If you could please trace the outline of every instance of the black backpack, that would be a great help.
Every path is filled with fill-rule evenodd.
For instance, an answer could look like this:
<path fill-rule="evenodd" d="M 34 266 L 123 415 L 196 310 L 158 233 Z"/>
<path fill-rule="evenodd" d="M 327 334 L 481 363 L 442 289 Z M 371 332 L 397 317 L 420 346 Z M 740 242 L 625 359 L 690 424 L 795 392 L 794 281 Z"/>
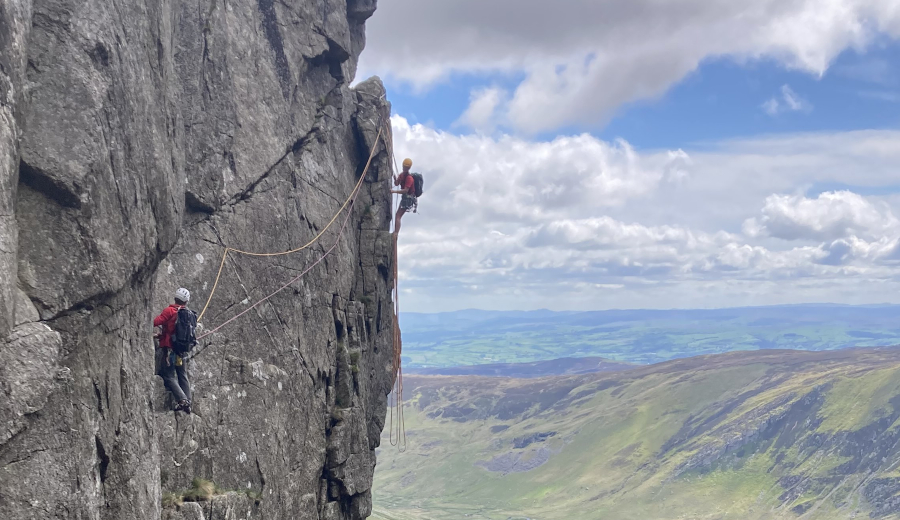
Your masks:
<path fill-rule="evenodd" d="M 411 173 L 414 180 L 414 185 L 415 197 L 420 197 L 423 192 L 423 185 L 424 181 L 423 176 L 419 173 Z"/>
<path fill-rule="evenodd" d="M 172 346 L 174 353 L 180 356 L 190 352 L 197 343 L 195 334 L 197 322 L 197 316 L 195 312 L 186 307 L 182 307 L 177 311 L 175 329 L 171 337 Z"/>

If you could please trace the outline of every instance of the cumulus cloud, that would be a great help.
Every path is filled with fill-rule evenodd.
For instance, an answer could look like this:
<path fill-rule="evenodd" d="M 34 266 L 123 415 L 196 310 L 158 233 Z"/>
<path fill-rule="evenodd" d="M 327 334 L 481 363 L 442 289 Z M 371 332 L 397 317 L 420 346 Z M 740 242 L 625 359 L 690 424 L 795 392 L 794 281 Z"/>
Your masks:
<path fill-rule="evenodd" d="M 494 308 L 564 308 L 667 307 L 782 303 L 808 300 L 858 302 L 860 298 L 877 298 L 898 287 L 884 280 L 900 279 L 900 225 L 894 215 L 900 202 L 894 194 L 864 197 L 850 191 L 830 191 L 814 197 L 782 194 L 804 192 L 813 181 L 880 186 L 900 185 L 900 131 L 785 136 L 723 143 L 701 150 L 638 150 L 623 141 L 606 142 L 585 134 L 538 142 L 507 135 L 454 135 L 393 117 L 396 154 L 411 157 L 427 181 L 418 214 L 407 216 L 400 240 L 400 273 L 403 302 L 427 311 L 469 307 Z"/>
<path fill-rule="evenodd" d="M 545 1 L 527 0 L 511 3 L 472 0 L 396 0 L 382 4 L 367 26 L 367 48 L 361 60 L 361 74 L 374 73 L 425 88 L 456 73 L 502 72 L 525 75 L 505 107 L 505 120 L 522 132 L 538 132 L 569 125 L 597 125 L 624 103 L 660 95 L 707 59 L 727 56 L 738 60 L 772 58 L 791 68 L 822 76 L 838 53 L 848 48 L 863 49 L 881 33 L 900 38 L 900 11 L 895 0 L 760 0 L 748 3 L 729 0 L 616 0 L 600 2 L 593 0 L 558 0 L 549 10 Z"/>
<path fill-rule="evenodd" d="M 854 236 L 847 237 L 823 244 L 820 248 L 824 253 L 819 260 L 821 264 L 833 266 L 840 266 L 858 271 L 864 271 L 878 267 L 894 269 L 900 264 L 900 236 L 896 235 L 881 237 L 876 240 L 870 241 Z M 891 271 L 882 271 L 888 273 Z"/>
<path fill-rule="evenodd" d="M 748 219 L 744 225 L 744 232 L 751 237 L 768 236 L 789 240 L 833 240 L 858 236 L 872 238 L 900 233 L 900 223 L 887 205 L 875 205 L 864 197 L 850 191 L 824 192 L 814 199 L 802 196 L 772 195 L 767 198 L 760 217 Z"/>
<path fill-rule="evenodd" d="M 440 211 L 448 213 L 462 211 L 485 212 L 499 222 L 540 222 L 553 215 L 587 215 L 604 207 L 623 205 L 628 200 L 651 191 L 669 176 L 681 177 L 690 158 L 683 151 L 640 155 L 626 141 L 604 142 L 587 134 L 559 137 L 549 142 L 533 142 L 509 136 L 493 137 L 481 135 L 456 136 L 419 125 L 410 125 L 401 117 L 393 117 L 396 152 L 403 156 L 417 154 L 417 164 L 425 164 L 430 168 L 429 189 L 442 192 Z"/>

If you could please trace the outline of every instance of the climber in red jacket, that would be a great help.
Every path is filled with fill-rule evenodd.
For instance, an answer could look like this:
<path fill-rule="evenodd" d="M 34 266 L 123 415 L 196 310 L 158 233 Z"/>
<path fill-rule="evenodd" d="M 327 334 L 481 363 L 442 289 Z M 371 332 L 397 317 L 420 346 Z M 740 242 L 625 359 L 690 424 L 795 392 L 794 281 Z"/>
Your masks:
<path fill-rule="evenodd" d="M 179 288 L 175 293 L 174 303 L 165 308 L 153 321 L 153 325 L 162 330 L 154 336 L 160 340 L 156 353 L 158 357 L 159 374 L 163 379 L 166 387 L 173 395 L 177 403 L 175 407 L 176 411 L 180 410 L 191 414 L 191 392 L 186 363 L 181 357 L 175 354 L 172 348 L 172 336 L 175 332 L 178 310 L 186 306 L 190 298 L 190 292 L 184 288 Z"/>
<path fill-rule="evenodd" d="M 398 235 L 401 225 L 401 218 L 407 211 L 411 209 L 415 212 L 417 205 L 417 200 L 415 188 L 415 182 L 410 170 L 412 163 L 411 159 L 407 158 L 402 162 L 403 170 L 401 174 L 393 177 L 394 185 L 399 186 L 400 189 L 391 191 L 392 194 L 401 194 L 402 196 L 400 204 L 395 217 L 394 233 Z"/>

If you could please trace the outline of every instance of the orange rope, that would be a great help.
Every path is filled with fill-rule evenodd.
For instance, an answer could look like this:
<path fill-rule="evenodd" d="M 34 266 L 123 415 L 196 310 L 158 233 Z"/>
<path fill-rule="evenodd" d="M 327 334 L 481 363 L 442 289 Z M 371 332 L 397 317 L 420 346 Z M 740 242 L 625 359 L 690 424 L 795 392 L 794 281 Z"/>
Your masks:
<path fill-rule="evenodd" d="M 281 251 L 277 253 L 254 253 L 226 246 L 222 254 L 222 262 L 219 266 L 219 271 L 216 275 L 216 280 L 203 308 L 196 320 L 201 321 L 206 311 L 219 284 L 219 279 L 222 275 L 222 269 L 225 265 L 225 260 L 228 256 L 229 252 L 252 256 L 276 256 L 287 255 L 301 251 L 318 242 L 344 210 L 361 187 L 373 155 L 378 147 L 378 138 L 376 138 L 375 144 L 372 148 L 372 152 L 369 156 L 369 163 L 366 163 L 366 169 L 347 198 L 331 219 L 319 233 L 308 242 L 299 247 L 286 251 Z M 381 135 L 380 129 L 377 135 Z"/>
<path fill-rule="evenodd" d="M 222 259 L 215 280 L 214 284 L 206 302 L 201 312 L 198 317 L 198 322 L 201 321 L 210 303 L 218 285 L 221 275 L 227 256 L 229 249 L 230 248 L 226 247 L 223 253 Z"/>
<path fill-rule="evenodd" d="M 216 332 L 230 323 L 236 320 L 253 309 L 271 298 L 294 283 L 310 271 L 314 267 L 323 261 L 330 255 L 338 245 L 341 238 L 353 213 L 348 213 L 338 234 L 332 246 L 317 260 L 298 275 L 283 285 L 278 289 L 258 301 L 243 311 L 239 313 L 213 329 L 197 337 L 198 341 Z M 357 190 L 353 197 L 351 205 L 351 211 L 356 199 Z"/>
<path fill-rule="evenodd" d="M 198 340 L 211 335 L 291 285 L 327 257 L 336 248 L 350 218 L 355 201 L 376 152 L 379 139 L 384 139 L 386 146 L 391 149 L 391 163 L 395 174 L 397 170 L 396 159 L 393 153 L 393 143 L 390 127 L 383 123 L 377 134 L 369 157 L 358 182 L 347 199 L 324 228 L 311 240 L 302 246 L 286 251 L 271 253 L 256 253 L 225 246 L 219 268 L 211 291 L 198 319 L 202 319 L 208 308 L 218 286 L 229 252 L 260 257 L 285 255 L 301 251 L 316 243 L 334 223 L 338 217 L 349 205 L 351 209 L 344 221 L 333 245 L 315 262 L 297 276 L 275 291 L 213 329 L 201 335 Z M 402 341 L 399 323 L 398 248 L 397 241 L 398 235 L 393 233 L 393 297 L 394 301 L 393 332 L 393 350 L 392 369 L 395 376 L 393 393 L 395 402 L 390 406 L 390 422 L 389 431 L 391 445 L 398 447 L 401 452 L 407 449 L 407 442 L 403 407 L 402 358 Z M 397 417 L 395 440 L 394 418 L 395 412 Z M 192 358 L 200 354 L 205 348 L 193 354 Z"/>
<path fill-rule="evenodd" d="M 220 279 L 225 262 L 229 252 L 233 252 L 250 256 L 264 257 L 285 255 L 301 251 L 308 248 L 318 241 L 334 223 L 355 197 L 361 187 L 366 176 L 370 165 L 377 149 L 378 142 L 382 135 L 383 127 L 379 129 L 369 157 L 364 170 L 358 182 L 346 200 L 323 229 L 307 243 L 299 247 L 286 251 L 270 253 L 260 253 L 250 252 L 226 246 L 224 249 L 222 258 L 218 272 L 215 279 L 214 285 L 202 310 L 198 317 L 198 322 L 201 321 L 214 295 Z"/>
<path fill-rule="evenodd" d="M 399 305 L 398 268 L 399 263 L 398 244 L 398 234 L 393 235 L 393 286 L 394 314 L 392 322 L 393 330 L 393 349 L 392 370 L 395 377 L 393 392 L 395 402 L 390 405 L 390 414 L 389 433 L 391 445 L 396 446 L 402 452 L 406 450 L 407 444 L 403 406 L 402 356 L 402 337 L 399 322 L 400 309 Z M 399 173 L 393 145 L 391 127 L 387 127 L 384 138 L 388 147 L 391 151 L 390 158 L 394 175 Z M 395 197 L 392 202 L 392 209 L 395 215 L 400 198 Z M 396 429 L 393 422 L 395 414 L 397 418 Z"/>
<path fill-rule="evenodd" d="M 403 401 L 402 365 L 401 361 L 402 347 L 402 340 L 399 322 L 398 260 L 398 236 L 395 232 L 393 239 L 394 310 L 393 323 L 393 362 L 392 366 L 395 376 L 394 391 L 394 402 L 391 408 L 391 414 L 389 430 L 390 441 L 392 446 L 397 446 L 402 453 L 407 447 Z M 397 418 L 395 439 L 394 419 L 395 408 Z"/>
<path fill-rule="evenodd" d="M 378 143 L 381 138 L 383 130 L 383 126 L 378 131 L 369 156 L 360 178 L 350 195 L 323 230 L 305 245 L 288 251 L 276 253 L 250 253 L 226 246 L 214 284 L 203 310 L 198 318 L 198 322 L 206 311 L 219 283 L 223 268 L 229 251 L 256 256 L 275 256 L 287 254 L 299 251 L 309 247 L 321 238 L 327 230 L 337 219 L 340 214 L 350 205 L 350 209 L 339 232 L 334 244 L 327 252 L 300 275 L 280 288 L 223 323 L 198 337 L 197 340 L 207 337 L 251 310 L 284 289 L 305 274 L 313 267 L 322 261 L 333 251 L 342 235 L 352 213 L 352 208 L 378 148 Z"/>

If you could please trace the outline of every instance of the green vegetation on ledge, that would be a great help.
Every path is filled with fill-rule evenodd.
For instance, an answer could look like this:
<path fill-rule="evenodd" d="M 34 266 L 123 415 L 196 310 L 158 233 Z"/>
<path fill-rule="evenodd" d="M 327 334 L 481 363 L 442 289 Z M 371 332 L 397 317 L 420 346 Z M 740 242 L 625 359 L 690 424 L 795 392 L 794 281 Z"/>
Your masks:
<path fill-rule="evenodd" d="M 169 508 L 180 506 L 185 502 L 207 502 L 218 496 L 229 494 L 242 494 L 258 505 L 262 498 L 261 493 L 250 489 L 240 492 L 230 491 L 222 489 L 212 481 L 197 477 L 192 480 L 190 488 L 179 493 L 169 492 L 165 492 L 162 497 L 162 504 L 163 508 Z"/>

